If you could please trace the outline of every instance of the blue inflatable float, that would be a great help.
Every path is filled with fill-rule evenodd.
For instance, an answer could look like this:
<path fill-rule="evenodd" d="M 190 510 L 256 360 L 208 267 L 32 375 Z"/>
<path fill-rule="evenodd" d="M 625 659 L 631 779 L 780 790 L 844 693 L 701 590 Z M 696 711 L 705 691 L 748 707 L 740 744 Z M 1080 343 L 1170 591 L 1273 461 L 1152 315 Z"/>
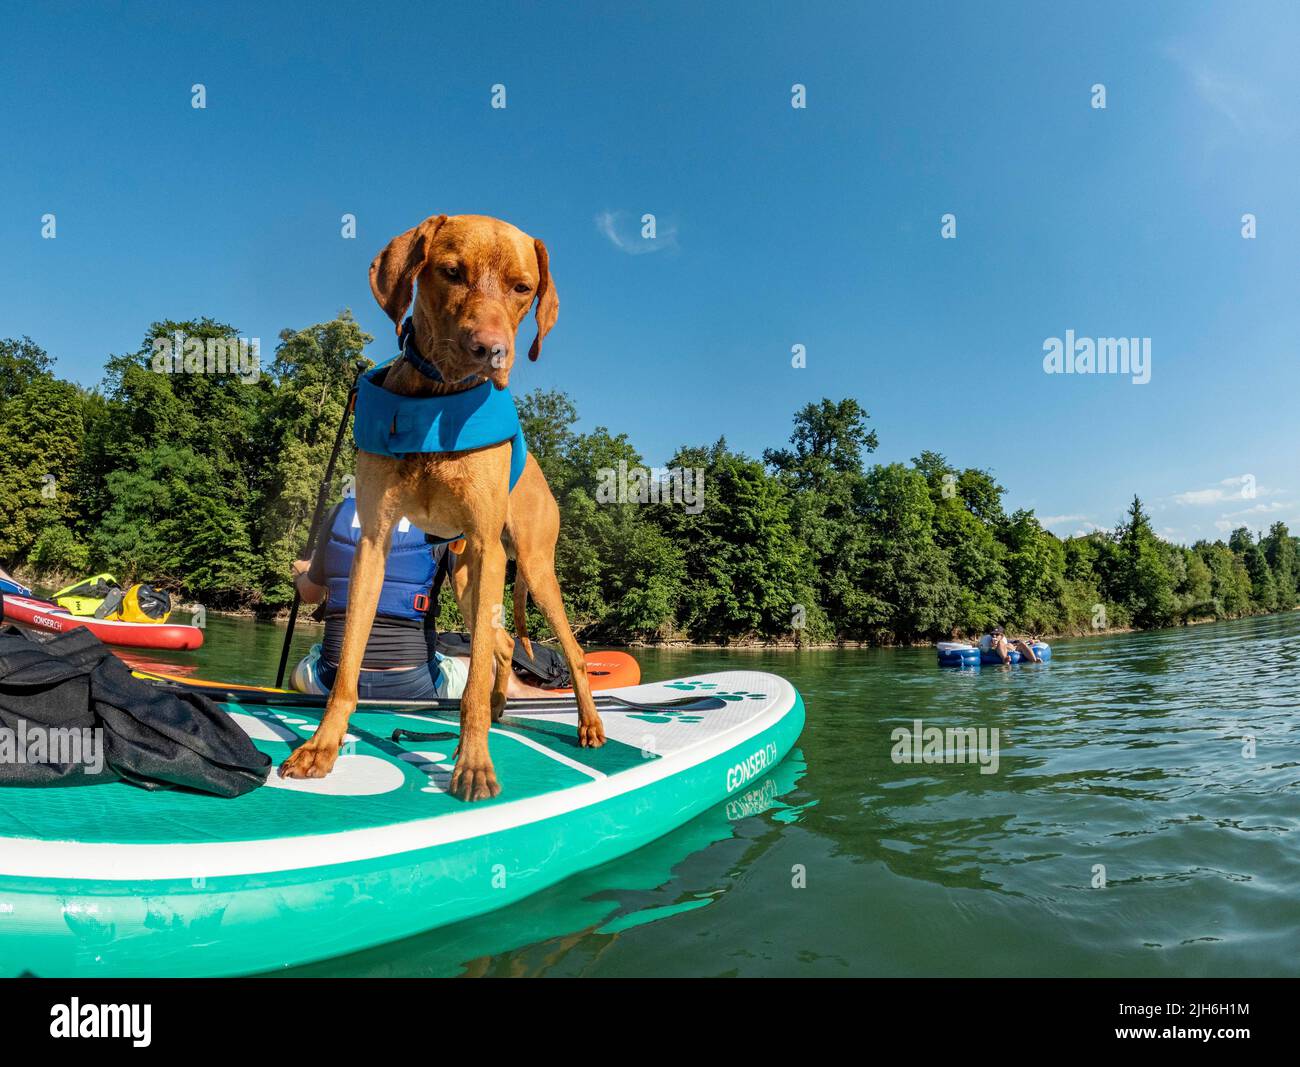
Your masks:
<path fill-rule="evenodd" d="M 977 668 L 982 665 L 998 665 L 1003 662 L 996 653 L 990 650 L 983 650 L 977 645 L 959 642 L 939 642 L 937 648 L 939 665 L 944 667 L 967 668 Z M 1051 660 L 1051 646 L 1045 642 L 1038 641 L 1030 644 L 1042 661 L 1046 662 Z M 1019 663 L 1022 658 L 1020 652 L 1013 650 L 1010 654 L 1010 663 Z"/>
<path fill-rule="evenodd" d="M 2 572 L 0 572 L 0 594 L 6 594 L 25 597 L 30 597 L 32 591 Z"/>

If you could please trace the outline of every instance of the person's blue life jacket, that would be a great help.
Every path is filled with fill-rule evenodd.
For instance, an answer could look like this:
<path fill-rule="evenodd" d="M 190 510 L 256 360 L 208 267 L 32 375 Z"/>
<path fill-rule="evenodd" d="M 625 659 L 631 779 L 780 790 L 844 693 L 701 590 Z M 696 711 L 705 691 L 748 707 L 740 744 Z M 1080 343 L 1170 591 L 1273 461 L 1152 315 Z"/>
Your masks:
<path fill-rule="evenodd" d="M 376 615 L 423 622 L 430 607 L 430 595 L 437 568 L 434 552 L 424 533 L 403 517 L 393 533 Z M 354 498 L 346 497 L 337 509 L 324 550 L 323 568 L 329 595 L 327 610 L 330 615 L 346 613 L 351 568 L 361 531 Z"/>

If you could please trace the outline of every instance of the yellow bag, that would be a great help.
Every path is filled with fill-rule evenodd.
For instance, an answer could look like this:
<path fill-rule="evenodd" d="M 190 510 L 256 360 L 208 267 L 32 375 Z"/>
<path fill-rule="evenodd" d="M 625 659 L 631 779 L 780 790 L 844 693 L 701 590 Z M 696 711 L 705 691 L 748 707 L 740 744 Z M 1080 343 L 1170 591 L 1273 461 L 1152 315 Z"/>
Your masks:
<path fill-rule="evenodd" d="M 158 590 L 146 583 L 136 583 L 126 590 L 120 608 L 108 617 L 114 620 L 138 623 L 159 624 L 166 622 L 172 610 L 170 596 L 166 592 Z"/>

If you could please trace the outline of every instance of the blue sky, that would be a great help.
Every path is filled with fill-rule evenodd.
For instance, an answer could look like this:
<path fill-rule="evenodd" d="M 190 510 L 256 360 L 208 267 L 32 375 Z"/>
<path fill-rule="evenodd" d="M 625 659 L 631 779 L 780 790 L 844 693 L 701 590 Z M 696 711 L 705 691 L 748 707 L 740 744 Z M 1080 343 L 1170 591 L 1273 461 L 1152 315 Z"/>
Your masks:
<path fill-rule="evenodd" d="M 564 388 L 577 402 L 583 425 L 625 431 L 651 462 L 721 435 L 751 455 L 786 440 L 795 408 L 822 397 L 854 396 L 871 412 L 883 460 L 907 460 L 926 447 L 999 475 L 1011 506 L 1032 507 L 1058 534 L 1113 524 L 1136 491 L 1165 535 L 1182 541 L 1282 519 L 1299 529 L 1300 243 L 1300 8 L 1285 4 L 748 4 L 438 5 L 44 5 L 6 13 L 0 35 L 0 336 L 29 335 L 57 357 L 60 374 L 91 385 L 109 353 L 134 350 L 152 319 L 211 315 L 272 346 L 281 329 L 323 321 L 349 306 L 388 356 L 390 327 L 368 292 L 367 264 L 388 239 L 435 212 L 497 214 L 547 242 L 562 307 L 539 364 L 518 363 L 513 388 Z M 1151 380 L 1043 373 L 1043 342 L 1066 334 L 1152 338 Z M 344 212 L 358 216 L 357 240 L 339 237 Z M 41 215 L 57 214 L 57 239 L 41 239 Z M 639 219 L 654 213 L 659 237 L 643 241 Z M 1241 239 L 1242 214 L 1257 216 L 1258 238 Z M 940 238 L 940 217 L 956 215 L 957 239 Z M 506 109 L 489 107 L 493 84 L 506 85 Z M 191 108 L 192 84 L 206 86 L 207 109 Z M 790 107 L 793 84 L 807 86 L 807 108 Z M 808 367 L 790 367 L 793 344 L 806 345 Z M 1106 86 L 1106 109 L 1090 106 L 1096 83 Z"/>

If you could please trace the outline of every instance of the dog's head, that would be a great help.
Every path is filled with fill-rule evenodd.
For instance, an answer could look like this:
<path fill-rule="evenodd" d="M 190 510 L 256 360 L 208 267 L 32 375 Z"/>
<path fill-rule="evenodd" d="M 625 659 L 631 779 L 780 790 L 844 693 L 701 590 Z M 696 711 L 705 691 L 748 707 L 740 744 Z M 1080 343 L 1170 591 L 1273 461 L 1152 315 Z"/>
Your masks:
<path fill-rule="evenodd" d="M 415 294 L 417 331 L 424 357 L 436 365 L 446 382 L 457 382 L 477 374 L 491 380 L 497 389 L 506 387 L 513 362 L 516 332 L 535 300 L 537 333 L 528 357 L 537 360 L 543 339 L 558 317 L 558 300 L 545 245 L 502 220 L 478 215 L 433 216 L 390 241 L 370 265 L 370 284 L 375 298 L 399 329 Z"/>

